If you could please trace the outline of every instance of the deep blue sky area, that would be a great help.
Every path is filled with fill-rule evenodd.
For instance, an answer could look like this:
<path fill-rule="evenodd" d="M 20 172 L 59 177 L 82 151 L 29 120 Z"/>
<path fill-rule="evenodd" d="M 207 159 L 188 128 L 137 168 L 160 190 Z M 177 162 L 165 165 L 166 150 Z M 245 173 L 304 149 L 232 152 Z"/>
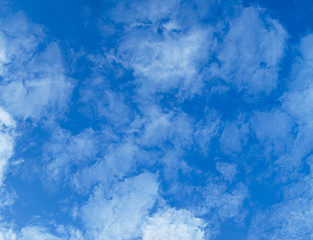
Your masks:
<path fill-rule="evenodd" d="M 43 1 L 2 0 L 0 8 L 0 239 L 10 240 L 244 240 L 312 239 L 313 233 L 313 217 L 311 209 L 313 202 L 312 180 L 313 152 L 313 106 L 313 31 L 313 5 L 312 1 L 202 0 L 145 0 L 93 0 Z"/>

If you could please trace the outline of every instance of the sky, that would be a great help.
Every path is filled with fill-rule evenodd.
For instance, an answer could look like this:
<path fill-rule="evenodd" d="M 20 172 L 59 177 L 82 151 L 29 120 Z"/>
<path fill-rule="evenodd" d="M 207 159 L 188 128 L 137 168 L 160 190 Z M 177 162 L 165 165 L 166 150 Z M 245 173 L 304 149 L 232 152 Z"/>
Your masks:
<path fill-rule="evenodd" d="M 313 3 L 309 0 L 296 1 L 292 0 L 130 0 L 0 0 L 0 240 L 257 240 L 313 240 L 313 170 Z"/>

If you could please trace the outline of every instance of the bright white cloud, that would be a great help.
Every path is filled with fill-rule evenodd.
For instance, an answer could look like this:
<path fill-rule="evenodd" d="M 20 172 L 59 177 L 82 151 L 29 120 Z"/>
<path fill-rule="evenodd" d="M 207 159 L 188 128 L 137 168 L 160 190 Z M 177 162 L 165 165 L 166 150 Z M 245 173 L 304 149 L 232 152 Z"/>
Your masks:
<path fill-rule="evenodd" d="M 162 209 L 152 216 L 147 221 L 143 226 L 142 233 L 142 240 L 165 240 L 163 239 L 171 240 L 182 240 L 180 239 L 189 240 L 205 240 L 205 234 L 203 229 L 205 228 L 205 222 L 201 219 L 194 216 L 189 211 L 185 210 L 179 210 L 168 208 L 170 209 Z"/>

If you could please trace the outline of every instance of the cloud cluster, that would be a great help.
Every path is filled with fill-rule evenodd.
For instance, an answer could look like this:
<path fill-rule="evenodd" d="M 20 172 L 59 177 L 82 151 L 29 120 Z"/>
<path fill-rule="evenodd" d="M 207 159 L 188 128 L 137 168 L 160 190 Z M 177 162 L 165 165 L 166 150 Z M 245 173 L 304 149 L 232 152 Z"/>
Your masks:
<path fill-rule="evenodd" d="M 0 102 L 11 114 L 21 119 L 31 118 L 37 120 L 48 114 L 52 117 L 52 111 L 63 111 L 66 107 L 73 85 L 72 81 L 66 78 L 62 64 L 61 53 L 59 46 L 56 42 L 51 41 L 47 43 L 43 27 L 30 21 L 23 13 L 12 13 L 2 19 L 0 26 L 1 65 L 0 70 L 1 77 Z"/>
<path fill-rule="evenodd" d="M 67 208 L 57 207 L 64 216 L 72 214 L 72 223 L 61 225 L 53 221 L 40 225 L 26 223 L 22 226 L 0 226 L 0 239 L 45 239 L 49 240 L 68 239 L 74 240 L 87 239 L 129 240 L 190 239 L 218 239 L 219 229 L 231 225 L 236 229 L 245 225 L 248 239 L 309 239 L 313 233 L 311 225 L 312 185 L 312 96 L 313 35 L 309 34 L 300 40 L 291 70 L 283 89 L 276 88 L 284 79 L 279 75 L 286 52 L 288 34 L 279 22 L 270 17 L 264 9 L 255 6 L 243 7 L 240 1 L 193 1 L 137 1 L 112 1 L 96 24 L 100 27 L 102 48 L 92 52 L 85 49 L 69 60 L 75 81 L 68 76 L 58 41 L 48 36 L 43 26 L 34 23 L 22 13 L 9 13 L 0 19 L 0 182 L 4 186 L 9 159 L 13 157 L 16 142 L 30 137 L 40 150 L 38 156 L 32 155 L 33 161 L 25 161 L 23 165 L 37 170 L 29 172 L 42 180 L 43 190 L 56 197 L 55 206 L 62 202 Z M 262 198 L 255 189 L 269 182 L 282 193 L 268 205 L 258 205 Z M 81 60 L 86 71 L 75 69 Z M 79 224 L 80 230 L 71 226 Z"/>

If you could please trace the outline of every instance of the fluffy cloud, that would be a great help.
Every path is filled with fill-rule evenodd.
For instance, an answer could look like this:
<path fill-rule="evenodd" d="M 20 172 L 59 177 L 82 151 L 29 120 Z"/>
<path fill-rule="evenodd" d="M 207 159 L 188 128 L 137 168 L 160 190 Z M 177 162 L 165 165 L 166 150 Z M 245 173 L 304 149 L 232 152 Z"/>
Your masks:
<path fill-rule="evenodd" d="M 202 62 L 208 56 L 210 44 L 213 44 L 210 35 L 212 30 L 208 29 L 192 29 L 185 33 L 175 33 L 179 30 L 179 26 L 175 22 L 171 22 L 164 25 L 162 36 L 159 36 L 154 33 L 144 33 L 136 31 L 125 40 L 119 48 L 117 60 L 122 63 L 125 67 L 133 69 L 134 73 L 142 94 L 146 94 L 158 92 L 165 92 L 178 89 L 186 95 L 190 96 L 199 91 L 202 85 L 202 76 L 198 74 Z"/>
<path fill-rule="evenodd" d="M 195 217 L 189 212 L 185 210 L 167 209 L 162 209 L 152 216 L 147 221 L 143 226 L 142 235 L 142 240 L 161 240 L 165 239 L 172 240 L 178 240 L 182 239 L 189 240 L 201 240 L 205 239 L 205 234 L 203 228 L 205 228 L 205 224 L 203 220 L 199 218 Z"/>
<path fill-rule="evenodd" d="M 113 2 L 102 19 L 112 25 L 111 38 L 112 46 L 103 46 L 105 56 L 86 54 L 88 61 L 94 61 L 92 67 L 82 74 L 69 117 L 82 130 L 73 129 L 68 125 L 61 127 L 55 122 L 43 130 L 43 158 L 34 163 L 39 166 L 41 178 L 51 185 L 70 185 L 74 191 L 67 201 L 77 200 L 74 220 L 80 222 L 84 232 L 62 226 L 54 231 L 40 226 L 25 226 L 19 231 L 0 229 L 0 239 L 43 239 L 50 240 L 69 239 L 73 240 L 86 239 L 130 240 L 187 239 L 201 240 L 214 237 L 208 228 L 209 222 L 216 229 L 224 223 L 243 223 L 247 212 L 242 209 L 248 196 L 252 177 L 245 173 L 251 154 L 250 149 L 259 147 L 269 160 L 276 159 L 275 163 L 283 173 L 297 172 L 296 177 L 302 176 L 301 167 L 307 167 L 312 149 L 312 83 L 312 35 L 303 38 L 299 47 L 300 55 L 293 67 L 292 76 L 295 80 L 280 100 L 282 104 L 266 111 L 242 99 L 240 110 L 250 112 L 241 114 L 251 121 L 229 119 L 210 94 L 217 89 L 230 89 L 238 94 L 265 95 L 269 98 L 278 85 L 280 63 L 284 55 L 287 33 L 277 21 L 268 17 L 263 9 L 253 7 L 237 9 L 229 19 L 208 19 L 208 12 L 221 1 L 197 1 L 190 3 L 178 1 L 121 1 Z M 31 125 L 47 118 L 54 120 L 62 115 L 67 108 L 74 84 L 67 76 L 62 61 L 62 52 L 57 42 L 48 38 L 43 27 L 33 23 L 21 13 L 5 16 L 0 23 L 0 106 L 0 157 L 0 182 L 3 182 L 9 159 L 13 156 L 16 125 L 29 121 Z M 265 236 L 270 239 L 309 238 L 312 231 L 310 224 L 312 199 L 310 177 L 300 181 L 285 192 L 284 201 L 273 206 L 268 211 L 252 217 L 255 225 L 251 232 L 251 237 Z M 223 1 L 221 17 L 225 10 L 231 1 Z M 187 98 L 196 106 L 186 107 Z M 193 100 L 195 96 L 201 98 L 201 104 Z M 261 224 L 263 229 L 256 231 L 256 224 Z M 181 204 L 181 208 L 174 208 L 175 203 Z M 197 113 L 188 115 L 191 108 Z M 300 191 L 302 185 L 309 186 Z M 270 171 L 278 170 L 271 166 Z M 274 227 L 281 231 L 270 230 Z"/>
<path fill-rule="evenodd" d="M 46 172 L 48 179 L 54 183 L 60 183 L 60 181 L 70 177 L 71 175 L 70 168 L 75 165 L 77 168 L 86 166 L 92 161 L 96 161 L 96 155 L 99 150 L 97 146 L 98 141 L 97 137 L 95 133 L 92 129 L 87 129 L 79 134 L 74 136 L 69 132 L 65 130 L 60 129 L 56 129 L 52 137 L 51 142 L 47 142 L 44 147 L 44 158 L 46 165 L 44 171 Z"/>
<path fill-rule="evenodd" d="M 51 118 L 52 110 L 59 111 L 65 109 L 73 87 L 72 81 L 66 78 L 62 64 L 61 52 L 57 43 L 53 42 L 47 44 L 43 28 L 39 25 L 33 23 L 21 13 L 9 15 L 3 19 L 0 24 L 0 45 L 1 49 L 0 58 L 0 73 L 2 78 L 0 90 L 0 102 L 11 114 L 22 119 L 31 118 L 38 120 L 44 115 L 48 114 L 48 109 Z"/>
<path fill-rule="evenodd" d="M 116 183 L 109 192 L 105 192 L 101 187 L 97 188 L 94 193 L 90 198 L 86 205 L 82 207 L 82 219 L 87 231 L 88 238 L 97 239 L 119 240 L 126 239 L 134 239 L 140 235 L 140 228 L 149 212 L 153 207 L 158 197 L 157 191 L 158 187 L 156 176 L 150 173 L 143 173 L 139 175 L 131 178 L 126 178 L 124 181 Z"/>
<path fill-rule="evenodd" d="M 223 78 L 226 82 L 234 85 L 238 91 L 244 90 L 251 94 L 265 93 L 268 94 L 277 87 L 279 66 L 281 60 L 284 55 L 285 43 L 287 35 L 285 30 L 277 21 L 265 16 L 261 9 L 251 7 L 243 9 L 241 15 L 229 21 L 229 30 L 223 38 L 223 43 L 217 56 L 220 62 L 220 66 L 213 65 L 212 70 L 218 76 Z"/>

